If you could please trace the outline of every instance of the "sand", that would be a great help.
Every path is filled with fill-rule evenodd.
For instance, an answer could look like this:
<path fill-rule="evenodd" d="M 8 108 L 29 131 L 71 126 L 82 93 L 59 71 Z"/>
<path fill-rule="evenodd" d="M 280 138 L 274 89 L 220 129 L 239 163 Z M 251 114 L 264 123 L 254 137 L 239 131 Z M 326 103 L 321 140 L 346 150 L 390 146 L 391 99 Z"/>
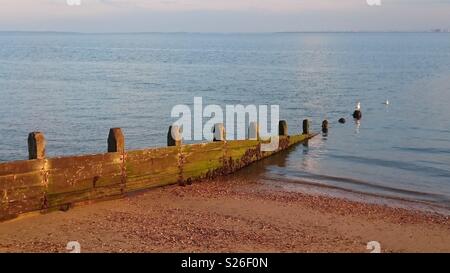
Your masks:
<path fill-rule="evenodd" d="M 212 181 L 206 181 L 183 187 L 177 185 L 154 189 L 121 199 L 74 207 L 70 211 L 27 216 L 0 224 L 0 252 L 68 252 L 65 247 L 69 241 L 79 241 L 82 252 L 370 252 L 366 249 L 368 241 L 379 241 L 382 252 L 450 252 L 450 220 L 447 216 L 379 205 L 360 203 L 348 200 L 279 190 L 239 178 L 223 178 Z"/>

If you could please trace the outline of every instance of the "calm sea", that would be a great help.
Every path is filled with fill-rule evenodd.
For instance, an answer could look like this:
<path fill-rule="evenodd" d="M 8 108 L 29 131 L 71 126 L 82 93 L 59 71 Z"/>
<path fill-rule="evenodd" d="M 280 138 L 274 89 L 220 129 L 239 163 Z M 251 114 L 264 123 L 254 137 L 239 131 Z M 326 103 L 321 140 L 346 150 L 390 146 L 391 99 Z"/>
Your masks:
<path fill-rule="evenodd" d="M 306 185 L 321 185 L 318 191 L 329 189 L 366 194 L 362 196 L 382 196 L 408 200 L 450 209 L 450 33 L 362 33 L 334 34 L 330 33 L 226 34 L 103 34 L 1 33 L 0 40 L 0 161 L 20 160 L 27 158 L 27 133 L 37 130 L 45 132 L 50 156 L 105 152 L 109 127 L 123 127 L 128 149 L 165 145 L 168 125 L 175 120 L 170 117 L 171 108 L 179 103 L 192 105 L 194 96 L 202 96 L 204 104 L 279 104 L 281 118 L 288 120 L 290 133 L 300 132 L 302 118 L 311 118 L 314 129 L 319 130 L 322 119 L 330 120 L 329 136 L 320 136 L 311 141 L 308 147 L 298 146 L 274 164 L 265 164 L 261 177 L 287 189 L 300 189 Z M 357 101 L 362 101 L 363 118 L 358 125 L 350 116 Z M 344 116 L 348 122 L 342 125 L 336 121 Z M 389 106 L 382 104 L 387 100 L 391 101 Z"/>

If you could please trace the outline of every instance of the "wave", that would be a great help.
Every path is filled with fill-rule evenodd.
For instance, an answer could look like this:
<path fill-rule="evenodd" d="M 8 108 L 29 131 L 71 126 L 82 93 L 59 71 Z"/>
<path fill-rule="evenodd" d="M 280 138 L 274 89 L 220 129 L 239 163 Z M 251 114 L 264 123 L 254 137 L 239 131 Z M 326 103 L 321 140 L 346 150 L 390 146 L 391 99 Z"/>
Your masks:
<path fill-rule="evenodd" d="M 397 146 L 392 148 L 397 149 L 403 151 L 407 151 L 423 153 L 434 154 L 446 154 L 450 155 L 450 148 L 426 148 L 408 147 L 401 147 Z"/>
<path fill-rule="evenodd" d="M 342 155 L 337 155 L 331 154 L 328 156 L 335 158 L 341 159 L 349 161 L 371 165 L 375 165 L 383 167 L 394 168 L 399 169 L 416 172 L 420 172 L 424 173 L 429 176 L 444 177 L 450 177 L 450 171 L 445 169 L 438 168 L 419 165 L 412 163 L 390 160 L 360 157 L 356 156 Z"/>
<path fill-rule="evenodd" d="M 287 173 L 272 171 L 269 174 L 265 175 L 264 179 L 273 181 L 279 183 L 280 181 L 289 183 L 312 186 L 330 189 L 340 190 L 345 192 L 396 200 L 422 204 L 445 209 L 450 209 L 450 197 L 441 194 L 404 189 L 377 184 L 367 181 L 352 178 L 326 175 L 320 174 L 309 173 L 298 171 L 290 171 Z"/>

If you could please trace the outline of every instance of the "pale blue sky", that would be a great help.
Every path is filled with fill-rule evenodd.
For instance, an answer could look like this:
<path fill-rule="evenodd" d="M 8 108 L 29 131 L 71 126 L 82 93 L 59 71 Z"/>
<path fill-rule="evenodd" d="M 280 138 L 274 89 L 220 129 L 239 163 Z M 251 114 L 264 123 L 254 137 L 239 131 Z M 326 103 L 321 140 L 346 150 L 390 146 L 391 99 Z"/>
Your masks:
<path fill-rule="evenodd" d="M 382 6 L 369 6 L 366 0 L 81 0 L 81 6 L 69 6 L 66 0 L 0 0 L 0 30 L 63 31 L 96 32 L 175 32 L 179 31 L 198 32 L 262 32 L 285 31 L 421 31 L 436 28 L 450 28 L 450 0 L 381 0 Z"/>

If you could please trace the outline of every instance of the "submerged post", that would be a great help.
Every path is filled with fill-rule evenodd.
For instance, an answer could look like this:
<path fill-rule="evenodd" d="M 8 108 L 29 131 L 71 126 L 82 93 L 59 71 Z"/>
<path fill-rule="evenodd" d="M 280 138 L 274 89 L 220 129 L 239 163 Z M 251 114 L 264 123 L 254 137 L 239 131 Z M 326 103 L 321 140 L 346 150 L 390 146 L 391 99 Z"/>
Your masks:
<path fill-rule="evenodd" d="M 304 119 L 303 122 L 303 134 L 309 134 L 310 130 L 310 123 L 308 119 Z"/>
<path fill-rule="evenodd" d="M 355 110 L 353 114 L 353 118 L 359 120 L 362 118 L 362 112 L 359 110 Z"/>
<path fill-rule="evenodd" d="M 287 136 L 288 134 L 288 130 L 287 121 L 285 120 L 280 120 L 279 123 L 279 136 Z"/>
<path fill-rule="evenodd" d="M 260 139 L 259 130 L 259 124 L 256 122 L 251 122 L 249 125 L 249 129 L 248 136 L 249 140 L 258 140 Z"/>
<path fill-rule="evenodd" d="M 46 141 L 43 133 L 39 132 L 33 132 L 29 134 L 28 139 L 28 144 L 29 158 L 30 160 L 37 159 L 41 159 L 45 158 L 46 154 Z"/>
<path fill-rule="evenodd" d="M 108 152 L 111 153 L 117 152 L 120 153 L 124 153 L 125 149 L 125 141 L 123 133 L 121 128 L 111 128 L 109 132 L 108 141 Z"/>
<path fill-rule="evenodd" d="M 359 120 L 362 118 L 361 105 L 361 104 L 359 101 L 356 106 L 356 108 L 353 114 L 354 119 Z"/>
<path fill-rule="evenodd" d="M 176 125 L 173 125 L 169 127 L 169 129 L 167 137 L 167 145 L 170 146 L 180 146 L 182 143 L 182 136 L 180 127 Z"/>
<path fill-rule="evenodd" d="M 226 135 L 225 128 L 223 124 L 224 123 L 218 123 L 214 125 L 214 127 L 213 131 L 214 137 L 213 141 L 217 142 L 220 141 L 225 141 L 226 139 Z"/>
<path fill-rule="evenodd" d="M 322 131 L 323 133 L 327 133 L 328 132 L 329 124 L 328 120 L 324 120 L 322 123 Z"/>

